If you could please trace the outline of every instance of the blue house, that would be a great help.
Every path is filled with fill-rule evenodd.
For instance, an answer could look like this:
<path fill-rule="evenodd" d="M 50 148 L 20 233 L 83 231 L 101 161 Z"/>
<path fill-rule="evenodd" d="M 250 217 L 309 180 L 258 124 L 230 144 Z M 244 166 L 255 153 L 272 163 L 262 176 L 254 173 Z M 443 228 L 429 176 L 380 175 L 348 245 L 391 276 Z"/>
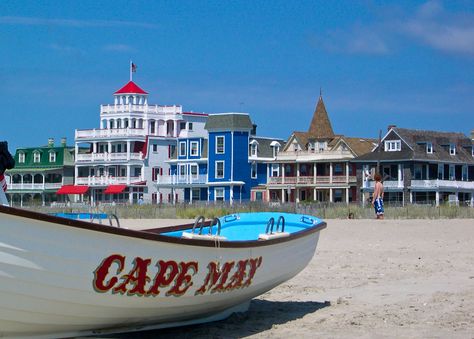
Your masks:
<path fill-rule="evenodd" d="M 184 201 L 212 201 L 240 202 L 250 200 L 252 188 L 266 183 L 268 172 L 268 162 L 273 160 L 280 146 L 284 144 L 283 140 L 279 139 L 264 138 L 255 136 L 256 127 L 252 122 L 248 114 L 240 113 L 209 114 L 205 127 L 208 133 L 208 138 L 178 138 L 175 157 L 169 161 L 171 168 L 171 174 L 168 178 L 164 177 L 156 183 L 157 187 L 171 187 L 175 189 L 184 189 Z"/>

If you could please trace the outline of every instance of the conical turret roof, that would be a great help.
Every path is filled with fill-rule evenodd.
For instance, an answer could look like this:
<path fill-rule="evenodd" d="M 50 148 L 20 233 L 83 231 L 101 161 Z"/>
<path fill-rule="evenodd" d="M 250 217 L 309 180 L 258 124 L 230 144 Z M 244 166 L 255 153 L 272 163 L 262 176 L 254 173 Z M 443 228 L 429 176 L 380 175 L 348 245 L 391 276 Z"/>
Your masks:
<path fill-rule="evenodd" d="M 148 94 L 147 92 L 142 89 L 132 81 L 129 81 L 127 84 L 113 94 Z"/>
<path fill-rule="evenodd" d="M 309 128 L 308 133 L 311 137 L 318 138 L 332 138 L 335 136 L 323 101 L 322 96 L 320 96 Z"/>

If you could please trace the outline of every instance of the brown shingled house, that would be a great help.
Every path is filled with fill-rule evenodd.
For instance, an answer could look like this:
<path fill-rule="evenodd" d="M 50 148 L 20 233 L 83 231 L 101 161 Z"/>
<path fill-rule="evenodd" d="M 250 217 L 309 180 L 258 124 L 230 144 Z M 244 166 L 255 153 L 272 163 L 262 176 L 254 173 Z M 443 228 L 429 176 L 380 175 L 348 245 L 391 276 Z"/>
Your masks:
<path fill-rule="evenodd" d="M 381 140 L 380 151 L 377 147 L 371 152 L 361 156 L 354 160 L 358 165 L 358 177 L 362 195 L 364 196 L 363 201 L 367 200 L 373 191 L 373 182 L 370 175 L 376 171 L 377 163 L 380 163 L 380 172 L 384 178 L 385 202 L 403 204 L 410 203 L 433 204 L 438 205 L 442 202 L 473 205 L 474 199 L 474 140 L 461 133 L 432 131 L 398 128 L 390 125 L 386 134 Z"/>
<path fill-rule="evenodd" d="M 322 202 L 351 202 L 356 201 L 357 190 L 356 173 L 356 168 L 350 161 L 356 157 L 371 151 L 375 145 L 374 139 L 348 137 L 334 134 L 333 129 L 321 95 L 320 96 L 309 127 L 307 132 L 292 132 L 286 144 L 271 163 L 266 187 L 259 187 L 260 190 L 266 190 L 270 201 L 287 202 L 317 201 Z"/>

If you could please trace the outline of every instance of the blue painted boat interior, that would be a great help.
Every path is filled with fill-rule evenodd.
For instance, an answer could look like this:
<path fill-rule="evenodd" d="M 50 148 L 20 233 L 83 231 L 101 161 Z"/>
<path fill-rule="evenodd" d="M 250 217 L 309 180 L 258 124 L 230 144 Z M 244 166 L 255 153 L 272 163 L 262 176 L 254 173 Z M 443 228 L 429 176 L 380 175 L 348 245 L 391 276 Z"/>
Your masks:
<path fill-rule="evenodd" d="M 271 218 L 274 218 L 274 224 L 273 231 L 276 232 L 278 220 L 281 215 L 285 221 L 285 226 L 284 231 L 291 234 L 307 229 L 311 228 L 319 224 L 322 220 L 316 217 L 307 215 L 286 213 L 261 212 L 259 213 L 241 213 L 228 215 L 218 218 L 221 222 L 221 230 L 220 235 L 231 241 L 246 241 L 258 239 L 260 234 L 265 234 L 268 223 Z M 161 235 L 176 237 L 182 237 L 183 231 L 161 233 Z M 209 234 L 209 226 L 204 226 L 202 230 L 202 234 Z M 212 234 L 216 236 L 217 230 L 217 225 L 212 226 Z M 199 226 L 195 230 L 196 234 L 199 230 Z M 191 232 L 191 228 L 183 232 Z M 281 220 L 279 230 L 281 231 Z"/>

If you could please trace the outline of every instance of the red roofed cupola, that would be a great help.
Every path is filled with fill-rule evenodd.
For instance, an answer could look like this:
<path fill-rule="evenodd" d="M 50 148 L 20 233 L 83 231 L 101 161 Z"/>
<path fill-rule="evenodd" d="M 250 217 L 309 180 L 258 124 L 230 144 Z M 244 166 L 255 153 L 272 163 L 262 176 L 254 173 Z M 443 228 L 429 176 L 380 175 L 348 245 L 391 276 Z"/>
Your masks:
<path fill-rule="evenodd" d="M 115 95 L 122 94 L 148 94 L 147 92 L 142 89 L 136 84 L 132 81 L 129 81 L 127 84 L 120 89 L 114 93 Z"/>

